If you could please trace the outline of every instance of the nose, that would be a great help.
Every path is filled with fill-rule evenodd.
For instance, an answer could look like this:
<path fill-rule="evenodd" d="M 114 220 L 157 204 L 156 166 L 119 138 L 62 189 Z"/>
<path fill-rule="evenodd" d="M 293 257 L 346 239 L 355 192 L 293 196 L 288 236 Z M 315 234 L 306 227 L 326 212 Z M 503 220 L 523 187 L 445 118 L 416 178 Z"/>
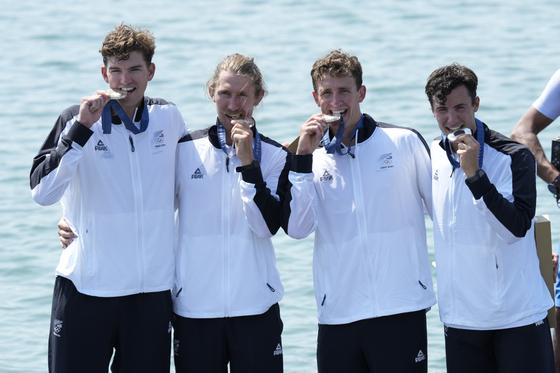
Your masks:
<path fill-rule="evenodd" d="M 127 71 L 123 71 L 123 72 L 120 77 L 120 82 L 124 85 L 126 85 L 132 81 L 131 76 L 131 74 Z"/>
<path fill-rule="evenodd" d="M 449 110 L 448 113 L 448 123 L 451 124 L 456 124 L 458 121 L 458 116 L 455 110 Z"/>
<path fill-rule="evenodd" d="M 228 110 L 232 111 L 236 111 L 240 110 L 243 106 L 245 102 L 246 101 L 242 98 L 238 97 L 232 97 L 228 102 Z"/>

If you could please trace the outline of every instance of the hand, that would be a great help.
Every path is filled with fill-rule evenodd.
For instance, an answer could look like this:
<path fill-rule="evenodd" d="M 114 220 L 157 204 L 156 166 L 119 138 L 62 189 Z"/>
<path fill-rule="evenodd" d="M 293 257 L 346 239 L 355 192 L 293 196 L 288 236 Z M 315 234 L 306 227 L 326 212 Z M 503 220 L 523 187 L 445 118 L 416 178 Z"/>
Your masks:
<path fill-rule="evenodd" d="M 559 255 L 556 253 L 552 253 L 553 272 L 553 281 L 555 284 L 557 280 L 558 268 L 558 264 Z"/>
<path fill-rule="evenodd" d="M 63 249 L 67 248 L 69 244 L 73 242 L 73 239 L 77 237 L 71 229 L 63 216 L 60 221 L 58 223 L 58 233 L 60 241 L 61 246 Z"/>
<path fill-rule="evenodd" d="M 326 130 L 328 130 L 328 126 L 324 119 L 322 114 L 315 114 L 306 121 L 302 126 L 300 132 L 298 147 L 296 153 L 297 155 L 306 154 L 312 154 L 313 152 L 318 146 Z"/>
<path fill-rule="evenodd" d="M 91 96 L 82 98 L 81 100 L 79 112 L 77 120 L 84 125 L 89 128 L 96 122 L 100 119 L 103 109 L 108 101 L 110 100 L 110 96 L 104 91 L 97 91 Z"/>
<path fill-rule="evenodd" d="M 253 122 L 249 123 L 244 120 L 236 121 L 238 120 L 232 120 L 231 122 L 233 126 L 231 132 L 231 138 L 235 146 L 237 156 L 240 160 L 243 166 L 252 163 L 254 159 L 252 145 L 253 147 L 253 132 L 251 128 L 252 123 Z"/>
<path fill-rule="evenodd" d="M 464 134 L 458 136 L 454 141 L 458 146 L 457 150 L 457 154 L 460 158 L 460 165 L 462 169 L 467 177 L 472 177 L 479 168 L 478 161 L 480 144 L 476 140 L 472 135 Z"/>

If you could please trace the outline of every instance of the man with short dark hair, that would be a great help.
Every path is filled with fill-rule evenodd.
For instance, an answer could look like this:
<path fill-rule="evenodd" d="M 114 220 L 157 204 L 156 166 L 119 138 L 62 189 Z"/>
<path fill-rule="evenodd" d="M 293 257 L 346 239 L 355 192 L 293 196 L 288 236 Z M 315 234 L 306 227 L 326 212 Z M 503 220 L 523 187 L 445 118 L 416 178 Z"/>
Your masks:
<path fill-rule="evenodd" d="M 553 303 L 540 272 L 534 237 L 533 226 L 536 204 L 536 180 L 535 159 L 528 148 L 489 128 L 474 116 L 479 108 L 480 100 L 476 93 L 478 78 L 472 70 L 458 63 L 436 69 L 428 79 L 425 90 L 442 135 L 432 143 L 432 165 L 433 217 L 440 317 L 445 326 L 447 372 L 451 373 L 474 372 L 554 372 L 554 363 L 547 311 Z"/>
<path fill-rule="evenodd" d="M 61 201 L 64 216 L 77 237 L 62 253 L 56 274 L 49 340 L 49 371 L 59 373 L 106 372 L 115 349 L 111 371 L 148 372 L 169 372 L 172 307 L 170 290 L 174 282 L 174 181 L 176 149 L 179 139 L 187 133 L 182 118 L 175 105 L 160 99 L 152 99 L 144 95 L 148 83 L 155 75 L 155 66 L 152 62 L 155 46 L 154 38 L 150 32 L 121 24 L 107 35 L 100 51 L 103 57 L 102 75 L 111 91 L 98 91 L 63 112 L 33 162 L 30 178 L 33 199 L 41 205 L 50 205 Z"/>

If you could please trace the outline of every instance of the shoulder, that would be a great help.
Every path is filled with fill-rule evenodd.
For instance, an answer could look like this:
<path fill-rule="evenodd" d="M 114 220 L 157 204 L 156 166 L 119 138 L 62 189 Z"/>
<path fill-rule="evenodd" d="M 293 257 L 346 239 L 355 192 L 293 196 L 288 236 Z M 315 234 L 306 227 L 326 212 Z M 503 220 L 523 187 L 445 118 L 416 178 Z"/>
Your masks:
<path fill-rule="evenodd" d="M 429 147 L 427 143 L 421 134 L 416 130 L 412 128 L 381 122 L 376 121 L 368 115 L 364 113 L 365 126 L 371 128 L 372 126 L 376 127 L 373 129 L 378 129 L 386 133 L 394 139 L 399 138 L 397 139 L 408 141 L 419 141 L 429 153 Z"/>
<path fill-rule="evenodd" d="M 526 163 L 531 166 L 534 166 L 535 160 L 534 156 L 528 147 L 496 131 L 492 130 L 487 127 L 485 134 L 485 145 L 486 145 L 501 155 L 512 158 L 513 162 L 519 162 Z"/>
<path fill-rule="evenodd" d="M 161 98 L 157 98 L 145 97 L 146 103 L 149 106 L 169 106 L 176 107 L 176 105 L 175 104 L 171 102 Z"/>
<path fill-rule="evenodd" d="M 179 143 L 187 143 L 192 142 L 196 140 L 203 139 L 208 137 L 209 129 L 210 128 L 204 128 L 206 129 L 196 130 L 182 137 L 179 141 Z"/>

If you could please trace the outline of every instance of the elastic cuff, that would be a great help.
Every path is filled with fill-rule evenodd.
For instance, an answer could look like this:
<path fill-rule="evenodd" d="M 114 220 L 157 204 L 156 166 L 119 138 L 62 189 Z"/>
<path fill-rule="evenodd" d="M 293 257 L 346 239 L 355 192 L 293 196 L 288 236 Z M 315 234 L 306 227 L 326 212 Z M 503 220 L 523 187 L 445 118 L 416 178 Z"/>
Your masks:
<path fill-rule="evenodd" d="M 76 120 L 70 129 L 67 135 L 66 135 L 71 141 L 76 143 L 83 147 L 84 147 L 89 139 L 93 134 L 92 130 Z"/>
<path fill-rule="evenodd" d="M 312 154 L 300 155 L 292 154 L 291 163 L 291 171 L 299 173 L 312 173 L 312 164 L 313 156 Z"/>
<path fill-rule="evenodd" d="M 474 198 L 477 200 L 481 198 L 484 194 L 488 193 L 492 188 L 492 184 L 488 178 L 487 174 L 484 174 L 482 177 L 474 182 L 470 183 L 468 186 L 472 193 Z"/>
<path fill-rule="evenodd" d="M 260 166 L 252 168 L 246 169 L 241 172 L 243 181 L 248 182 L 246 183 L 256 184 L 264 182 Z"/>

